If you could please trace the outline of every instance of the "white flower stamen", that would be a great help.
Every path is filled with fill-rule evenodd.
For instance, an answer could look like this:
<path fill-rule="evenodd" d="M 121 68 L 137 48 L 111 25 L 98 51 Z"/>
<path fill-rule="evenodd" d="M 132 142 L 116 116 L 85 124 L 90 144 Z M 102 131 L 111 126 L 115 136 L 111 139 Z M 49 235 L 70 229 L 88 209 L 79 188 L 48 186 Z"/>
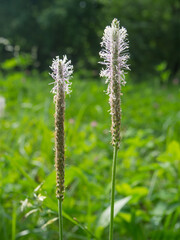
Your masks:
<path fill-rule="evenodd" d="M 55 81 L 52 83 L 50 84 L 54 84 L 54 86 L 51 91 L 52 93 L 57 94 L 57 84 L 58 82 L 62 83 L 64 87 L 64 91 L 68 94 L 72 91 L 70 90 L 71 82 L 68 80 L 70 79 L 73 72 L 73 66 L 71 65 L 71 61 L 67 61 L 67 55 L 63 56 L 63 59 L 59 59 L 59 55 L 58 57 L 57 55 L 55 59 L 53 59 L 52 66 L 49 67 L 52 69 L 52 73 L 50 74 Z"/>

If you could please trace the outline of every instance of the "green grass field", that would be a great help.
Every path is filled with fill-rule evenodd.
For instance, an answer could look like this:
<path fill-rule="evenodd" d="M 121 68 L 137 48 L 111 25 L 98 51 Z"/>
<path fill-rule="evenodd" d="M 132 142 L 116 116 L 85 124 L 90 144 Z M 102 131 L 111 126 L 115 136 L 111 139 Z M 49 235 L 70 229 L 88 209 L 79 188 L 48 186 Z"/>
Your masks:
<path fill-rule="evenodd" d="M 130 79 L 123 89 L 122 104 L 122 143 L 118 153 L 116 187 L 116 213 L 114 233 L 114 240 L 180 240 L 180 102 L 180 92 L 178 86 L 161 86 L 152 82 L 142 83 L 133 83 Z M 57 204 L 55 193 L 54 148 L 54 109 L 53 96 L 50 92 L 52 86 L 47 84 L 52 81 L 50 77 L 27 76 L 21 73 L 12 73 L 5 77 L 0 75 L 0 95 L 6 99 L 6 106 L 4 114 L 0 119 L 0 239 L 5 240 L 43 240 L 47 239 L 54 240 L 58 238 Z M 107 86 L 102 81 L 90 80 L 78 80 L 76 76 L 72 81 L 72 94 L 66 98 L 66 119 L 65 123 L 66 143 L 66 168 L 65 177 L 66 192 L 63 204 L 64 216 L 64 240 L 93 239 L 108 239 L 108 215 L 106 210 L 109 206 L 112 153 L 110 126 L 110 121 L 108 97 L 104 92 Z"/>

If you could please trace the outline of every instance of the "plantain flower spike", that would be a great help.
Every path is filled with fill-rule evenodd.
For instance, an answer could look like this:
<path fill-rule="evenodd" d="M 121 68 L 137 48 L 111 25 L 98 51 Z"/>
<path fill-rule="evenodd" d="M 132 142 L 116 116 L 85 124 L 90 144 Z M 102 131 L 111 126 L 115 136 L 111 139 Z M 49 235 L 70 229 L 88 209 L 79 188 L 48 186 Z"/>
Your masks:
<path fill-rule="evenodd" d="M 58 56 L 53 60 L 52 65 L 52 66 L 49 67 L 52 69 L 52 73 L 50 74 L 54 80 L 55 81 L 51 84 L 55 84 L 51 92 L 55 94 L 54 98 L 55 106 L 55 157 L 56 179 L 56 195 L 57 199 L 63 200 L 64 198 L 64 193 L 65 189 L 64 185 L 65 165 L 65 159 L 64 140 L 64 122 L 65 100 L 65 93 L 69 94 L 71 92 L 70 87 L 71 83 L 69 81 L 73 72 L 73 66 L 71 65 L 71 61 L 67 61 L 67 57 L 65 55 L 62 60 L 61 58 L 60 60 Z"/>
<path fill-rule="evenodd" d="M 104 35 L 103 35 L 101 44 L 102 50 L 100 53 L 100 57 L 104 59 L 104 62 L 99 62 L 105 65 L 106 68 L 101 70 L 100 76 L 106 78 L 106 83 L 108 84 L 107 93 L 109 96 L 110 111 L 112 123 L 111 127 L 112 139 L 112 145 L 115 146 L 116 144 L 119 149 L 120 141 L 120 137 L 121 115 L 121 101 L 120 96 L 122 95 L 121 90 L 121 86 L 126 84 L 125 78 L 126 70 L 130 70 L 127 62 L 129 58 L 128 49 L 127 30 L 123 27 L 120 28 L 119 20 L 115 19 L 112 22 L 111 26 L 107 26 L 104 31 Z"/>

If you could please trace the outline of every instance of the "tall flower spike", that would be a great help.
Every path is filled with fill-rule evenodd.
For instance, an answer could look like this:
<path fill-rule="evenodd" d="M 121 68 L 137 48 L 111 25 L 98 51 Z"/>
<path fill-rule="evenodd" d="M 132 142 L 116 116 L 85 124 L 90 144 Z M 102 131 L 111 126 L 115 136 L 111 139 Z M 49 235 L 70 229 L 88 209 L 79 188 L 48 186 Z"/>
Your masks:
<path fill-rule="evenodd" d="M 65 92 L 70 94 L 70 87 L 71 83 L 69 81 L 73 72 L 73 66 L 71 65 L 71 61 L 67 61 L 67 57 L 65 55 L 61 61 L 57 55 L 56 59 L 53 59 L 52 66 L 50 67 L 52 70 L 52 74 L 50 74 L 53 78 L 55 81 L 53 82 L 54 86 L 52 90 L 52 92 L 56 95 L 54 96 L 55 106 L 55 157 L 56 179 L 56 197 L 62 201 L 64 197 L 64 193 L 65 189 L 64 184 L 64 173 L 65 163 L 64 158 L 65 160 L 64 153 L 64 122 L 65 100 Z"/>
<path fill-rule="evenodd" d="M 128 49 L 127 32 L 124 27 L 120 28 L 118 19 L 113 19 L 111 26 L 107 26 L 104 31 L 104 34 L 102 40 L 101 45 L 103 49 L 100 53 L 100 57 L 104 59 L 104 62 L 99 62 L 107 67 L 101 71 L 100 76 L 102 77 L 106 77 L 106 82 L 108 86 L 107 92 L 109 95 L 110 110 L 112 123 L 111 129 L 112 137 L 112 142 L 113 146 L 117 145 L 118 149 L 120 144 L 120 136 L 121 114 L 121 102 L 120 98 L 121 94 L 121 85 L 126 85 L 125 76 L 125 71 L 130 69 L 127 63 L 129 58 Z"/>

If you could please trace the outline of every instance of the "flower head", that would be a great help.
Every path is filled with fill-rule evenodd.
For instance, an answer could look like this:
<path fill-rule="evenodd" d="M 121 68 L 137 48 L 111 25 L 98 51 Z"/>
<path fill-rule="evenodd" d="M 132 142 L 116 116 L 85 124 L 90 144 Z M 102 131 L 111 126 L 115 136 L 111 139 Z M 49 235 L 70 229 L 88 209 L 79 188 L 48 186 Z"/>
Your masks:
<path fill-rule="evenodd" d="M 55 99 L 54 97 L 55 107 L 55 157 L 56 179 L 56 197 L 59 199 L 63 200 L 64 198 L 64 194 L 65 188 L 64 184 L 65 168 L 65 149 L 64 144 L 65 146 L 64 137 L 64 126 L 65 104 L 65 92 L 70 94 L 70 88 L 71 82 L 70 84 L 69 80 L 73 71 L 73 66 L 71 65 L 71 61 L 67 61 L 67 57 L 65 55 L 62 60 L 57 56 L 53 61 L 52 65 L 50 68 L 52 69 L 52 73 L 51 75 L 55 81 L 53 82 L 54 86 L 52 90 L 53 93 L 55 93 Z"/>
<path fill-rule="evenodd" d="M 107 26 L 104 31 L 104 36 L 103 34 L 101 45 L 103 50 L 100 52 L 100 56 L 105 61 L 100 63 L 103 64 L 107 67 L 101 71 L 100 76 L 102 77 L 106 77 L 106 83 L 108 83 L 108 87 L 107 92 L 109 96 L 110 109 L 112 122 L 111 130 L 112 134 L 112 144 L 119 146 L 120 142 L 120 136 L 121 114 L 121 103 L 120 99 L 121 93 L 121 85 L 125 85 L 126 81 L 125 80 L 125 76 L 126 70 L 129 70 L 129 66 L 127 62 L 129 58 L 128 49 L 127 32 L 124 27 L 120 28 L 118 19 L 113 19 L 111 26 Z"/>
<path fill-rule="evenodd" d="M 57 55 L 55 59 L 53 59 L 52 66 L 49 67 L 52 69 L 52 73 L 50 74 L 55 81 L 51 84 L 54 84 L 54 88 L 53 86 L 52 91 L 54 94 L 57 94 L 57 88 L 58 82 L 62 84 L 63 86 L 64 91 L 68 94 L 71 92 L 70 87 L 71 83 L 69 81 L 73 72 L 73 67 L 71 64 L 71 60 L 67 61 L 67 57 L 66 55 L 62 58 L 64 59 L 59 59 L 59 55 L 58 57 Z"/>
<path fill-rule="evenodd" d="M 102 69 L 100 76 L 105 77 L 107 78 L 106 83 L 108 83 L 112 80 L 113 74 L 113 64 L 117 65 L 116 66 L 116 73 L 118 76 L 117 80 L 120 82 L 118 83 L 124 85 L 126 84 L 125 77 L 125 70 L 129 70 L 129 66 L 127 62 L 129 58 L 128 49 L 129 48 L 127 38 L 127 30 L 123 27 L 120 28 L 118 19 L 114 19 L 112 22 L 111 26 L 107 26 L 104 31 L 104 34 L 102 38 L 101 47 L 104 48 L 100 52 L 100 57 L 104 59 L 104 62 L 100 62 L 100 63 L 105 65 L 107 69 Z M 108 86 L 108 92 L 109 94 L 111 90 Z M 113 61 L 116 56 L 116 62 Z"/>

